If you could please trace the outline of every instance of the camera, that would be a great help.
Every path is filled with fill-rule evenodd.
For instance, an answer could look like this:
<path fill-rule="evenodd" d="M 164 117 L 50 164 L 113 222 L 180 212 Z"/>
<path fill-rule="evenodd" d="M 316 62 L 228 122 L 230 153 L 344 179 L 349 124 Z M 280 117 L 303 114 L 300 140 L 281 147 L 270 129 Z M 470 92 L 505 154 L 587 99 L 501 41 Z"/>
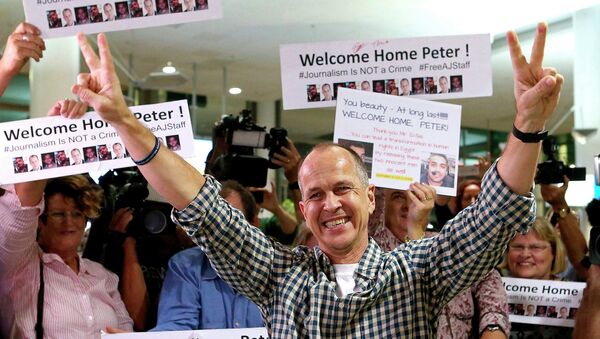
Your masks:
<path fill-rule="evenodd" d="M 133 215 L 133 219 L 130 223 L 127 232 L 129 234 L 136 238 L 142 235 L 157 234 L 165 232 L 170 224 L 169 215 L 171 207 L 167 204 L 166 208 L 162 207 L 163 203 L 154 202 L 146 200 L 149 194 L 147 186 L 147 181 L 136 167 L 122 168 L 122 169 L 111 170 L 99 178 L 99 183 L 104 189 L 106 193 L 108 210 L 114 212 L 121 208 L 131 208 Z"/>
<path fill-rule="evenodd" d="M 229 115 L 222 117 L 221 121 L 214 127 L 213 138 L 223 138 L 228 146 L 228 151 L 217 158 L 214 165 L 210 170 L 218 180 L 235 180 L 244 186 L 261 187 L 266 185 L 268 168 L 275 169 L 280 167 L 272 162 L 274 154 L 280 152 L 281 146 L 287 146 L 287 130 L 282 128 L 271 128 L 268 133 L 265 127 L 258 126 L 254 121 L 249 110 L 242 110 L 238 116 Z M 258 148 L 264 148 L 269 150 L 268 159 L 256 156 L 253 151 Z"/>
<path fill-rule="evenodd" d="M 534 183 L 541 184 L 563 183 L 563 176 L 567 176 L 568 179 L 572 181 L 585 181 L 586 171 L 585 167 L 566 166 L 562 161 L 558 161 L 556 158 L 558 147 L 555 137 L 550 136 L 543 141 L 542 146 L 543 151 L 547 158 L 547 160 L 538 164 Z"/>

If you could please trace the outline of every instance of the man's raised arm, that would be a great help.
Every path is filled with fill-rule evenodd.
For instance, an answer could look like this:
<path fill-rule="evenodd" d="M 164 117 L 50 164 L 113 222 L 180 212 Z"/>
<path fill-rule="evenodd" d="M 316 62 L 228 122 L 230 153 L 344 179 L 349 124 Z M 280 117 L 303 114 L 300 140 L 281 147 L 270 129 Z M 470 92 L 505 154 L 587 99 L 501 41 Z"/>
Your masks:
<path fill-rule="evenodd" d="M 150 131 L 137 120 L 129 109 L 124 99 L 119 81 L 115 71 L 109 46 L 105 35 L 101 33 L 97 38 L 99 55 L 92 49 L 84 35 L 80 33 L 77 37 L 81 51 L 88 66 L 89 73 L 78 74 L 77 84 L 72 87 L 72 92 L 92 108 L 118 132 L 132 158 L 138 161 L 142 161 L 152 154 L 156 147 L 160 148 L 152 160 L 143 165 L 138 165 L 144 176 L 156 191 L 175 207 L 180 210 L 186 207 L 196 196 L 200 188 L 204 185 L 205 179 L 198 171 L 179 156 L 165 147 L 161 147 L 156 138 Z"/>
<path fill-rule="evenodd" d="M 555 69 L 542 66 L 547 28 L 545 23 L 538 24 L 529 64 L 523 54 L 516 33 L 512 31 L 507 33 L 507 38 L 513 67 L 514 79 L 514 91 L 516 102 L 516 115 L 513 128 L 525 134 L 525 140 L 529 134 L 535 134 L 544 130 L 546 122 L 558 104 L 563 78 Z M 509 138 L 507 145 L 497 166 L 499 174 L 506 184 L 517 194 L 524 195 L 528 193 L 532 187 L 540 146 L 540 142 L 527 143 L 520 140 L 513 134 Z"/>

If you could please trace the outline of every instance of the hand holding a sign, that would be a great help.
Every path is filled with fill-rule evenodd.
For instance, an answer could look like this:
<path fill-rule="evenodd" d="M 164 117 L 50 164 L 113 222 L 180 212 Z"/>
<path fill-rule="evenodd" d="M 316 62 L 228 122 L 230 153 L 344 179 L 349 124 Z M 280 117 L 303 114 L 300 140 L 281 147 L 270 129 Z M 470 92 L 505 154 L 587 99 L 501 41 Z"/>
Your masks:
<path fill-rule="evenodd" d="M 422 238 L 424 236 L 424 232 L 429 220 L 430 213 L 433 208 L 436 197 L 436 190 L 431 186 L 418 183 L 414 183 L 410 185 L 410 189 L 405 191 L 408 199 L 407 231 L 408 237 L 413 240 Z"/>
<path fill-rule="evenodd" d="M 515 125 L 520 131 L 534 133 L 543 130 L 546 121 L 557 106 L 563 81 L 563 77 L 554 68 L 541 66 L 543 61 L 547 27 L 546 23 L 538 24 L 529 64 L 523 55 L 517 35 L 514 31 L 508 32 L 507 37 L 513 67 L 514 79 L 514 91 L 516 102 L 517 114 Z"/>
<path fill-rule="evenodd" d="M 17 74 L 31 57 L 37 62 L 42 58 L 45 47 L 44 41 L 40 36 L 40 30 L 33 25 L 23 22 L 17 26 L 15 30 L 8 38 L 4 52 L 0 61 L 0 96 L 2 95 L 11 78 Z"/>

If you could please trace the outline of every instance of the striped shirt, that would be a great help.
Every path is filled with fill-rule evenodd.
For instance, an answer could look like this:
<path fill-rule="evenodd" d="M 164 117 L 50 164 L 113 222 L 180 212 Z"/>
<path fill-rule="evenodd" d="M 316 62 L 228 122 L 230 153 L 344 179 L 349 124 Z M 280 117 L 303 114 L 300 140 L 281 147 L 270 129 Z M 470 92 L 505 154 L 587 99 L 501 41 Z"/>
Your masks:
<path fill-rule="evenodd" d="M 39 259 L 43 260 L 45 289 L 43 326 L 45 338 L 100 338 L 100 331 L 109 326 L 131 331 L 133 323 L 128 314 L 117 289 L 118 277 L 97 263 L 79 257 L 80 270 L 77 275 L 57 254 L 43 253 L 36 241 L 37 220 L 43 209 L 43 198 L 37 206 L 22 208 L 12 186 L 7 186 L 7 192 L 0 199 L 0 301 L 0 326 L 2 335 L 7 338 L 35 338 L 34 326 L 37 319 L 37 299 L 39 287 Z"/>
<path fill-rule="evenodd" d="M 220 187 L 212 177 L 207 177 L 207 181 L 194 200 L 183 211 L 173 211 L 173 217 L 204 250 L 221 277 L 238 291 L 259 305 L 271 338 L 433 338 L 438 317 L 445 304 L 455 296 L 481 279 L 500 259 L 508 242 L 517 231 L 525 232 L 535 217 L 535 202 L 532 194 L 525 196 L 514 195 L 504 183 L 493 166 L 484 180 L 478 203 L 463 211 L 447 225 L 437 237 L 411 241 L 385 254 L 371 238 L 354 274 L 354 278 L 359 291 L 340 297 L 335 296 L 336 286 L 333 264 L 319 248 L 311 250 L 303 246 L 292 249 L 271 241 L 246 222 L 242 214 L 228 205 L 218 194 Z"/>

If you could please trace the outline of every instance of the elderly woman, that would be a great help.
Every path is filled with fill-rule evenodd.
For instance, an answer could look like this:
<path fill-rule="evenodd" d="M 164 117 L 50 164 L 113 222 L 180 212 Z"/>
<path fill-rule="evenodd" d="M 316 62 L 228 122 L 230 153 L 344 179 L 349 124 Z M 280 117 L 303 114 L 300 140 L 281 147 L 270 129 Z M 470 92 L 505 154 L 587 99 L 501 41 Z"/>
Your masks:
<path fill-rule="evenodd" d="M 1 187 L 5 191 L 0 198 L 0 295 L 3 301 L 0 310 L 2 315 L 1 332 L 7 338 L 33 338 L 42 334 L 46 338 L 97 338 L 100 332 L 110 326 L 132 330 L 132 322 L 117 290 L 118 278 L 99 264 L 80 257 L 77 253 L 77 248 L 81 241 L 87 220 L 99 216 L 102 193 L 101 188 L 91 184 L 86 177 L 79 175 L 50 180 L 45 188 L 43 182 L 27 183 Z"/>
<path fill-rule="evenodd" d="M 565 248 L 561 239 L 550 223 L 544 219 L 537 217 L 529 233 L 522 235 L 518 235 L 510 242 L 505 260 L 501 267 L 507 269 L 507 274 L 513 277 L 530 279 L 551 280 L 557 280 L 561 279 L 556 275 L 566 270 L 566 253 Z"/>
<path fill-rule="evenodd" d="M 562 241 L 555 229 L 549 222 L 542 218 L 538 217 L 527 234 L 517 235 L 509 244 L 505 259 L 501 266 L 505 271 L 506 275 L 517 278 L 545 280 L 560 280 L 558 274 L 562 273 L 567 267 L 566 251 Z M 513 323 L 510 338 L 571 338 L 572 328 Z"/>

